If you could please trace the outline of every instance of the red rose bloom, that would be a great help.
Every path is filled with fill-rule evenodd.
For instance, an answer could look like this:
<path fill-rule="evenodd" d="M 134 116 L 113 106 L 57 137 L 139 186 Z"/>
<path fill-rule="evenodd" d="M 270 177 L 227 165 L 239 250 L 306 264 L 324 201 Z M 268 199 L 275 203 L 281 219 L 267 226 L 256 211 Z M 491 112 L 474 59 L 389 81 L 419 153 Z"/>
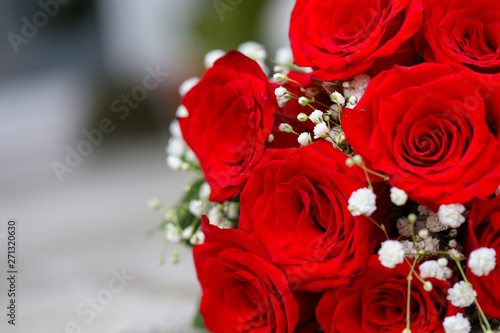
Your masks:
<path fill-rule="evenodd" d="M 363 216 L 353 217 L 347 207 L 348 199 L 353 191 L 366 186 L 352 170 L 345 166 L 346 155 L 334 148 L 332 144 L 323 139 L 307 146 L 297 149 L 267 150 L 263 158 L 253 171 L 241 195 L 241 207 L 239 228 L 258 240 L 268 251 L 272 259 L 288 276 L 293 290 L 304 290 L 318 292 L 339 284 L 346 284 L 353 275 L 364 268 L 376 245 L 378 234 L 374 234 L 374 225 Z"/>
<path fill-rule="evenodd" d="M 498 73 L 500 69 L 500 2 L 483 0 L 424 0 L 424 23 L 423 27 L 425 39 L 427 44 L 423 54 L 426 61 L 448 64 L 459 70 L 471 70 L 483 73 Z"/>
<path fill-rule="evenodd" d="M 250 171 L 262 156 L 267 138 L 271 132 L 276 104 L 274 91 L 266 76 L 256 62 L 236 51 L 231 51 L 225 56 L 218 60 L 212 68 L 208 69 L 201 81 L 187 93 L 182 102 L 189 112 L 189 117 L 179 119 L 184 139 L 197 156 L 206 179 L 211 188 L 210 201 L 220 202 L 233 198 L 238 195 L 244 185 Z"/>
<path fill-rule="evenodd" d="M 468 279 L 472 284 L 474 289 L 477 293 L 477 298 L 485 314 L 495 318 L 500 318 L 500 291 L 497 284 L 500 280 L 500 195 L 492 199 L 480 200 L 474 201 L 469 215 L 468 226 L 468 231 L 465 236 L 465 248 L 467 256 L 472 251 L 478 248 L 485 247 L 496 250 L 496 257 L 497 261 L 495 269 L 487 275 L 479 277 L 473 274 L 467 266 L 466 274 Z"/>
<path fill-rule="evenodd" d="M 412 199 L 435 210 L 440 204 L 465 203 L 476 197 L 485 198 L 494 192 L 500 183 L 500 78 L 475 74 L 457 74 L 448 66 L 433 64 L 422 64 L 411 68 L 396 67 L 392 70 L 382 73 L 371 81 L 363 97 L 354 109 L 344 109 L 342 124 L 347 140 L 372 168 L 389 175 L 391 185 L 405 190 Z"/>
<path fill-rule="evenodd" d="M 323 81 L 348 79 L 364 71 L 373 76 L 382 70 L 391 68 L 394 64 L 405 65 L 413 65 L 416 61 L 416 53 L 411 38 L 418 32 L 422 22 L 422 0 L 298 0 L 292 13 L 289 36 L 296 64 L 300 66 L 310 66 L 316 70 L 313 74 L 314 78 Z"/>
<path fill-rule="evenodd" d="M 398 265 L 392 269 L 382 266 L 377 255 L 372 255 L 366 269 L 354 278 L 348 286 L 342 286 L 325 292 L 316 310 L 316 316 L 325 333 L 340 333 L 361 332 L 370 333 L 389 332 L 400 333 L 406 328 L 407 299 L 408 283 L 407 276 L 410 271 L 410 267 L 406 262 Z M 410 327 L 412 332 L 444 332 L 442 324 L 447 312 L 446 292 L 451 282 L 434 279 L 425 279 L 432 283 L 433 288 L 429 293 L 423 289 L 423 283 L 416 278 L 413 278 L 411 287 L 410 318 Z M 418 264 L 416 269 L 418 273 Z"/>
<path fill-rule="evenodd" d="M 274 333 L 290 333 L 294 332 L 311 333 L 316 331 L 318 324 L 314 317 L 314 309 L 317 303 L 318 296 L 310 293 L 299 293 L 293 294 L 288 287 L 288 282 L 283 272 L 272 264 L 266 251 L 253 239 L 239 230 L 233 229 L 221 229 L 208 223 L 204 216 L 203 231 L 206 236 L 205 244 L 195 246 L 193 250 L 194 258 L 198 276 L 203 292 L 200 308 L 207 329 L 215 333 L 251 332 Z"/>

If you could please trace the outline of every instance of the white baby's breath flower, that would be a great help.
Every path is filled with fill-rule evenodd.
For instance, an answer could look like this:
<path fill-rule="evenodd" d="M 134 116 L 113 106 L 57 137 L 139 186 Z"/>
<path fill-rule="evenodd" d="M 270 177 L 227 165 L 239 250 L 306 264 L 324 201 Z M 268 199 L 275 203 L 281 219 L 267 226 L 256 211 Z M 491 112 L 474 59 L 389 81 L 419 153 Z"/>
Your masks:
<path fill-rule="evenodd" d="M 482 247 L 472 251 L 469 256 L 468 262 L 467 263 L 473 274 L 477 276 L 485 276 L 489 274 L 496 266 L 496 252 L 494 249 Z"/>
<path fill-rule="evenodd" d="M 202 200 L 191 200 L 189 204 L 189 210 L 194 216 L 201 217 L 206 207 L 205 202 Z"/>
<path fill-rule="evenodd" d="M 176 117 L 179 118 L 185 118 L 189 116 L 189 113 L 187 109 L 184 105 L 180 104 L 176 111 Z"/>
<path fill-rule="evenodd" d="M 276 97 L 282 97 L 287 94 L 288 94 L 288 92 L 286 88 L 282 87 L 279 87 L 275 89 L 275 93 Z"/>
<path fill-rule="evenodd" d="M 208 196 L 209 198 L 211 192 L 211 188 L 209 184 L 206 182 L 205 182 L 200 186 L 199 193 L 199 198 L 202 199 L 208 199 Z"/>
<path fill-rule="evenodd" d="M 314 124 L 318 124 L 323 122 L 323 115 L 324 113 L 320 110 L 315 109 L 309 116 L 309 118 Z"/>
<path fill-rule="evenodd" d="M 170 123 L 169 128 L 170 136 L 173 137 L 182 139 L 182 133 L 179 122 L 178 120 L 174 120 Z"/>
<path fill-rule="evenodd" d="M 205 240 L 205 236 L 203 232 L 200 230 L 199 229 L 190 239 L 190 243 L 193 245 L 203 244 Z"/>
<path fill-rule="evenodd" d="M 445 230 L 449 228 L 448 226 L 442 224 L 440 221 L 438 214 L 432 212 L 429 208 L 426 221 L 426 227 L 429 231 L 434 232 L 439 232 Z"/>
<path fill-rule="evenodd" d="M 198 159 L 196 155 L 190 148 L 186 146 L 186 150 L 184 156 L 186 161 L 193 163 L 198 163 Z"/>
<path fill-rule="evenodd" d="M 404 251 L 403 246 L 400 242 L 392 240 L 387 240 L 382 243 L 381 247 L 378 252 L 380 261 L 383 266 L 389 268 L 394 268 L 398 264 L 403 263 L 405 255 Z"/>
<path fill-rule="evenodd" d="M 279 83 L 281 83 L 287 80 L 287 77 L 281 73 L 275 73 L 273 76 L 274 80 Z"/>
<path fill-rule="evenodd" d="M 168 241 L 175 242 L 180 242 L 182 239 L 182 230 L 177 226 L 171 223 L 168 223 L 166 226 L 166 238 Z"/>
<path fill-rule="evenodd" d="M 353 88 L 357 89 L 366 90 L 367 87 L 370 81 L 370 76 L 364 73 L 362 73 L 357 75 L 356 75 L 350 83 L 350 86 Z"/>
<path fill-rule="evenodd" d="M 300 134 L 298 138 L 298 141 L 301 146 L 306 146 L 312 143 L 312 139 L 310 133 L 306 132 L 304 132 Z"/>
<path fill-rule="evenodd" d="M 284 95 L 277 98 L 277 100 L 278 106 L 282 108 L 283 107 L 291 100 L 291 97 L 288 93 Z"/>
<path fill-rule="evenodd" d="M 306 97 L 302 96 L 298 99 L 298 103 L 302 106 L 307 106 L 309 103 L 309 99 Z"/>
<path fill-rule="evenodd" d="M 397 228 L 400 235 L 404 237 L 409 237 L 412 235 L 411 228 L 412 228 L 410 223 L 405 216 L 397 220 Z"/>
<path fill-rule="evenodd" d="M 376 210 L 376 196 L 374 192 L 370 189 L 366 188 L 360 188 L 352 193 L 348 201 L 348 208 L 352 215 L 355 216 L 361 215 L 363 214 L 369 216 Z"/>
<path fill-rule="evenodd" d="M 222 227 L 224 224 L 225 218 L 221 211 L 220 211 L 219 207 L 215 206 L 213 206 L 209 211 L 207 214 L 207 216 L 210 222 L 210 224 L 215 225 L 219 227 Z"/>
<path fill-rule="evenodd" d="M 330 130 L 325 122 L 321 122 L 321 123 L 315 125 L 313 132 L 314 132 L 314 139 L 323 138 L 324 138 L 328 137 Z"/>
<path fill-rule="evenodd" d="M 461 204 L 451 204 L 447 205 L 442 205 L 439 207 L 438 214 L 440 222 L 444 225 L 454 228 L 458 228 L 465 220 L 465 218 L 462 214 L 466 211 L 465 207 Z"/>
<path fill-rule="evenodd" d="M 281 123 L 278 128 L 280 132 L 289 133 L 293 132 L 293 130 L 292 126 L 286 123 Z"/>
<path fill-rule="evenodd" d="M 184 162 L 178 157 L 174 155 L 168 155 L 166 161 L 168 166 L 172 169 L 177 171 L 181 170 Z"/>
<path fill-rule="evenodd" d="M 446 280 L 452 277 L 452 273 L 451 269 L 447 267 L 443 267 L 439 265 L 438 261 L 434 260 L 429 260 L 420 264 L 419 269 L 421 277 L 425 279 L 428 278 L 435 278 L 441 280 Z"/>
<path fill-rule="evenodd" d="M 200 80 L 201 79 L 197 77 L 193 77 L 186 80 L 179 86 L 178 90 L 181 97 L 184 97 Z"/>
<path fill-rule="evenodd" d="M 267 53 L 263 45 L 254 41 L 248 41 L 239 45 L 238 50 L 240 52 L 250 58 L 256 61 L 262 61 L 266 59 L 267 55 Z"/>
<path fill-rule="evenodd" d="M 343 106 L 344 105 L 346 101 L 344 96 L 341 94 L 335 91 L 330 96 L 331 100 L 335 103 L 341 106 Z"/>
<path fill-rule="evenodd" d="M 407 203 L 408 197 L 408 196 L 405 191 L 400 189 L 396 187 L 391 187 L 390 192 L 390 198 L 392 203 L 393 203 L 397 206 L 402 206 Z"/>
<path fill-rule="evenodd" d="M 166 149 L 167 154 L 169 155 L 173 155 L 179 157 L 180 157 L 184 154 L 186 147 L 186 146 L 183 140 L 179 138 L 173 136 L 169 138 L 168 143 Z"/>
<path fill-rule="evenodd" d="M 206 54 L 204 58 L 205 69 L 206 67 L 207 69 L 213 66 L 215 62 L 226 54 L 226 52 L 222 50 L 218 49 L 214 49 Z"/>
<path fill-rule="evenodd" d="M 463 253 L 457 249 L 453 249 L 449 250 L 450 254 L 455 258 L 459 259 L 464 257 Z"/>
<path fill-rule="evenodd" d="M 426 251 L 435 251 L 439 249 L 440 242 L 439 239 L 431 237 L 428 237 L 419 242 L 419 248 L 420 248 Z M 420 244 L 423 243 L 423 244 L 421 247 Z"/>
<path fill-rule="evenodd" d="M 473 304 L 477 293 L 470 287 L 469 287 L 465 281 L 460 281 L 455 284 L 452 288 L 448 289 L 448 293 L 447 300 L 451 301 L 452 305 L 459 307 L 467 307 Z"/>
<path fill-rule="evenodd" d="M 424 228 L 423 228 L 419 230 L 418 235 L 423 239 L 425 239 L 429 237 L 429 233 L 428 229 Z"/>
<path fill-rule="evenodd" d="M 443 322 L 443 326 L 445 330 L 445 333 L 469 333 L 471 330 L 471 325 L 468 319 L 464 317 L 462 313 L 459 313 L 453 316 L 446 317 Z"/>
<path fill-rule="evenodd" d="M 414 258 L 416 253 L 416 249 L 412 240 L 406 240 L 402 242 L 402 243 L 405 254 L 407 256 L 410 258 Z"/>
<path fill-rule="evenodd" d="M 292 51 L 290 47 L 280 47 L 276 52 L 275 58 L 275 62 L 282 65 L 289 65 L 293 64 L 293 55 Z"/>
<path fill-rule="evenodd" d="M 194 228 L 191 224 L 191 226 L 189 226 L 182 231 L 182 238 L 185 239 L 190 239 L 193 234 L 194 230 Z"/>

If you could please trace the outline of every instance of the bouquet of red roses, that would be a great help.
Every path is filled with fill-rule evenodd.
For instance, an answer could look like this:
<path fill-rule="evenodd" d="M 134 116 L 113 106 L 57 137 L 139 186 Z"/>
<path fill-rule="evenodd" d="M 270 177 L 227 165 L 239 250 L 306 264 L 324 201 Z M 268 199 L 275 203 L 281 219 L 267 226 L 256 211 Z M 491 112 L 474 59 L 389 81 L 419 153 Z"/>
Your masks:
<path fill-rule="evenodd" d="M 266 61 L 266 53 L 261 45 L 249 41 L 233 52 L 212 51 L 205 57 L 207 70 L 201 79 L 190 79 L 179 88 L 183 98 L 167 149 L 169 166 L 179 170 L 201 169 L 202 175 L 188 190 L 180 205 L 166 211 L 163 225 L 167 240 L 195 244 L 193 254 L 203 293 L 200 310 L 207 328 L 214 332 L 453 332 L 469 332 L 475 322 L 485 332 L 492 332 L 500 322 L 500 226 L 500 73 L 500 2 L 470 0 L 297 0 L 290 21 L 291 50 L 281 49 L 271 63 Z M 275 70 L 271 79 L 267 73 L 271 66 Z"/>

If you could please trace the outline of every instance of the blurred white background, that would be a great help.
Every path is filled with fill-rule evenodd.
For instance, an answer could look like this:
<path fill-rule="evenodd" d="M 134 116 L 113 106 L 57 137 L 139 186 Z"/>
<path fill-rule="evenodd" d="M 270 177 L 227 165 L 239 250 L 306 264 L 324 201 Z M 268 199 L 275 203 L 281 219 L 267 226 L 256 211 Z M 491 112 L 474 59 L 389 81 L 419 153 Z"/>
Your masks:
<path fill-rule="evenodd" d="M 188 77 L 202 74 L 203 53 L 220 45 L 216 41 L 206 42 L 206 20 L 211 21 L 214 35 L 218 29 L 229 31 L 223 24 L 230 24 L 232 15 L 246 16 L 244 6 L 252 6 L 252 1 L 234 8 L 221 20 L 211 1 L 202 4 L 199 0 L 58 0 L 0 2 L 0 206 L 0 310 L 0 332 L 103 333 L 180 333 L 197 332 L 191 326 L 200 293 L 189 249 L 181 249 L 181 264 L 174 266 L 168 262 L 163 266 L 157 264 L 163 250 L 160 234 L 146 235 L 161 221 L 161 216 L 147 208 L 146 201 L 155 195 L 165 203 L 173 203 L 178 199 L 189 176 L 172 172 L 165 165 L 165 146 L 168 136 L 168 124 L 180 100 L 176 91 L 179 84 Z M 261 13 L 250 19 L 257 27 L 251 36 L 271 47 L 271 51 L 287 44 L 288 17 L 292 1 L 264 1 L 259 1 Z M 18 265 L 16 326 L 7 325 L 6 223 L 11 217 L 18 221 L 17 250 Z M 156 88 L 147 91 L 146 100 L 126 106 L 130 114 L 122 120 L 113 105 L 125 106 L 124 97 L 143 85 L 143 80 L 148 74 L 147 67 L 169 73 Z M 100 143 L 84 147 L 81 141 L 88 140 L 82 131 L 94 133 L 104 119 L 109 119 L 109 132 L 93 138 Z M 118 292 L 109 294 L 109 283 L 123 270 L 131 277 Z M 67 166 L 68 151 L 77 151 L 79 146 L 87 152 L 72 166 Z M 232 37 L 234 41 L 244 42 L 249 34 L 248 25 L 241 26 L 241 37 Z M 69 167 L 57 175 L 55 165 Z M 166 248 L 167 259 L 176 246 Z"/>

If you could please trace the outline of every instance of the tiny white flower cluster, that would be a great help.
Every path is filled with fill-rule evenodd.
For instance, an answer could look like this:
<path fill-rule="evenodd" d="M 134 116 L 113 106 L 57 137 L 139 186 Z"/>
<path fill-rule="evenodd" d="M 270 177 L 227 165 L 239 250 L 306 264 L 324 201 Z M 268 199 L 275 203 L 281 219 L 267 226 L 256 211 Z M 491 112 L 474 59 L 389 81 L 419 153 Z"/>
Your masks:
<path fill-rule="evenodd" d="M 445 333 L 469 333 L 471 330 L 471 325 L 468 319 L 464 317 L 462 313 L 459 313 L 453 316 L 446 317 L 443 322 L 443 326 L 445 330 Z"/>
<path fill-rule="evenodd" d="M 447 265 L 447 258 L 441 258 L 437 260 L 429 260 L 424 262 L 419 266 L 420 276 L 425 279 L 428 278 L 435 278 L 441 280 L 447 280 L 451 278 L 453 273 L 451 269 Z"/>
<path fill-rule="evenodd" d="M 376 196 L 372 189 L 366 188 L 360 188 L 352 193 L 348 201 L 348 208 L 352 215 L 355 216 L 363 215 L 370 216 L 376 209 Z"/>
<path fill-rule="evenodd" d="M 269 74 L 269 70 L 265 63 L 267 57 L 267 53 L 263 45 L 254 41 L 248 41 L 239 45 L 237 50 L 246 56 L 256 61 L 260 66 L 265 74 L 267 75 Z M 218 49 L 214 49 L 206 54 L 204 58 L 204 63 L 207 70 L 212 67 L 218 59 L 222 58 L 226 53 L 225 51 Z"/>
<path fill-rule="evenodd" d="M 470 253 L 468 261 L 468 267 L 471 269 L 472 273 L 479 277 L 488 275 L 496 266 L 496 260 L 497 262 L 496 253 L 494 249 L 482 247 L 474 250 Z"/>
<path fill-rule="evenodd" d="M 344 90 L 343 91 L 344 95 L 347 99 L 348 103 L 346 105 L 347 108 L 353 108 L 361 98 L 365 92 L 369 82 L 371 78 L 366 74 L 362 73 L 355 76 L 352 81 L 344 82 L 343 86 Z"/>
<path fill-rule="evenodd" d="M 380 261 L 383 266 L 389 268 L 394 268 L 398 264 L 403 263 L 405 255 L 405 251 L 401 242 L 393 240 L 387 240 L 382 243 L 380 248 L 378 252 Z"/>
<path fill-rule="evenodd" d="M 193 245 L 204 243 L 204 235 L 199 226 L 195 231 L 195 226 L 199 224 L 199 218 L 203 215 L 207 215 L 210 223 L 221 228 L 231 228 L 235 227 L 235 221 L 239 220 L 240 204 L 236 202 L 213 203 L 209 199 L 211 191 L 210 186 L 205 182 L 200 185 L 196 198 L 188 202 L 187 210 L 197 218 L 192 224 L 184 228 L 182 228 L 177 217 L 173 211 L 167 208 L 162 208 L 161 204 L 158 199 L 154 198 L 148 201 L 148 205 L 151 209 L 164 211 L 164 220 L 166 220 L 165 231 L 165 237 L 168 241 L 177 243 L 187 239 Z"/>
<path fill-rule="evenodd" d="M 453 228 L 457 228 L 461 226 L 461 224 L 465 222 L 465 218 L 462 214 L 466 211 L 465 207 L 461 204 L 451 204 L 447 205 L 440 205 L 437 215 L 438 214 L 440 222 L 444 225 Z"/>
<path fill-rule="evenodd" d="M 167 157 L 166 161 L 168 166 L 174 170 L 180 170 L 184 171 L 189 170 L 193 167 L 191 166 L 198 164 L 198 160 L 196 156 L 190 148 L 186 144 L 182 137 L 182 134 L 177 120 L 173 120 L 170 125 L 170 131 L 171 135 L 169 139 L 167 147 L 166 146 Z"/>
<path fill-rule="evenodd" d="M 475 299 L 477 295 L 476 291 L 473 290 L 471 285 L 469 285 L 464 281 L 460 281 L 455 284 L 452 288 L 448 289 L 448 293 L 447 300 L 451 301 L 452 305 L 459 307 L 467 307 L 473 304 Z"/>
<path fill-rule="evenodd" d="M 290 101 L 291 97 L 290 93 L 289 93 L 285 87 L 282 86 L 275 89 L 275 93 L 279 107 L 284 107 L 287 102 Z"/>
<path fill-rule="evenodd" d="M 405 191 L 395 187 L 391 187 L 390 192 L 390 194 L 391 202 L 398 206 L 402 206 L 405 205 L 408 199 L 408 196 Z"/>

